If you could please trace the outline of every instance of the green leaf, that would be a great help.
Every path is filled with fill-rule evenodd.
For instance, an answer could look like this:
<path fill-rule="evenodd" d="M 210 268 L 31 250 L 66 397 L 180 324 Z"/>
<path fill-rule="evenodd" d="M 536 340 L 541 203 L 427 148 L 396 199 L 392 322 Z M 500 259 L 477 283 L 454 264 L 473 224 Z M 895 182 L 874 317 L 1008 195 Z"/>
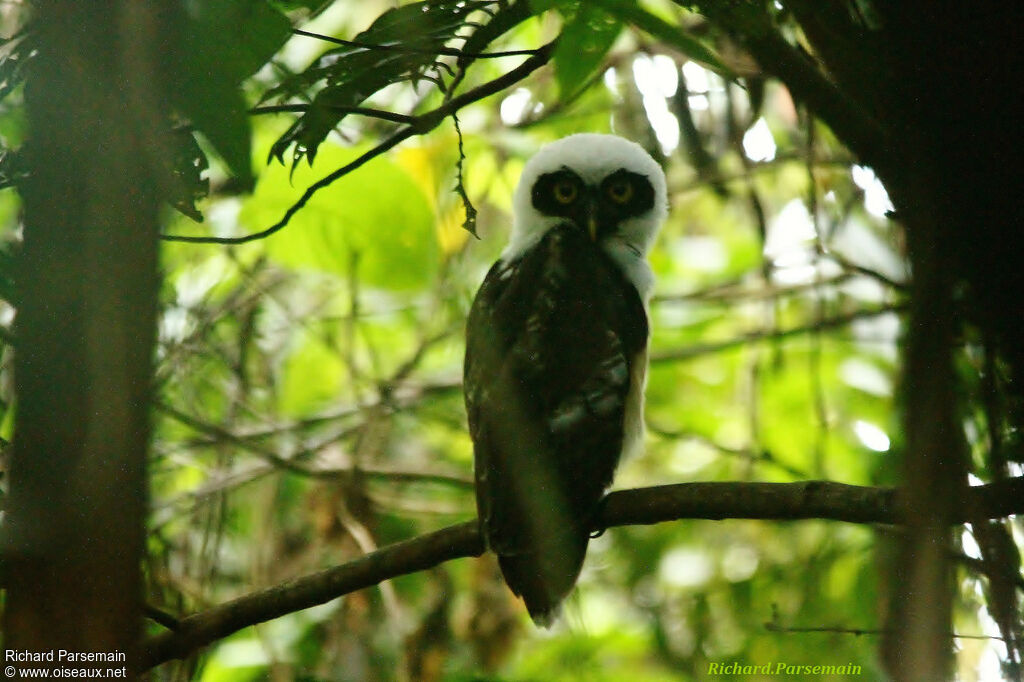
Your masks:
<path fill-rule="evenodd" d="M 0 101 L 5 98 L 24 81 L 27 70 L 27 66 L 36 53 L 35 43 L 31 36 L 23 33 L 19 36 L 7 39 L 0 39 L 0 47 L 4 48 L 0 56 Z"/>
<path fill-rule="evenodd" d="M 323 11 L 334 0 L 271 0 L 272 4 L 284 11 L 291 11 L 301 9 L 307 10 L 314 16 Z"/>
<path fill-rule="evenodd" d="M 209 165 L 206 156 L 192 134 L 174 134 L 174 157 L 171 163 L 170 171 L 174 181 L 173 192 L 169 198 L 171 205 L 183 214 L 197 222 L 202 222 L 203 218 L 195 203 L 209 195 L 209 179 L 203 176 Z"/>
<path fill-rule="evenodd" d="M 735 75 L 717 56 L 712 50 L 695 38 L 687 34 L 681 27 L 669 23 L 660 17 L 645 10 L 635 3 L 621 0 L 590 0 L 593 5 L 597 5 L 623 22 L 628 23 L 677 49 L 692 60 L 702 63 L 726 78 L 735 79 Z"/>
<path fill-rule="evenodd" d="M 504 35 L 533 15 L 531 4 L 524 1 L 520 1 L 513 4 L 500 7 L 488 22 L 474 31 L 472 35 L 463 43 L 462 49 L 465 53 L 472 54 L 484 52 L 491 42 Z M 459 57 L 458 64 L 459 68 L 465 68 L 475 57 Z"/>
<path fill-rule="evenodd" d="M 569 9 L 576 3 L 570 0 L 525 0 L 532 14 L 540 14 L 546 11 L 557 8 L 562 9 Z"/>
<path fill-rule="evenodd" d="M 582 2 L 578 9 L 563 29 L 553 57 L 555 65 L 556 78 L 563 98 L 570 97 L 583 86 L 587 79 L 598 67 L 620 33 L 622 24 L 607 13 Z"/>
<path fill-rule="evenodd" d="M 405 290 L 425 286 L 434 275 L 439 261 L 439 249 L 433 227 L 433 214 L 420 186 L 402 169 L 383 155 L 318 192 L 292 219 L 287 228 L 268 238 L 266 244 L 270 256 L 279 262 L 295 267 L 318 269 L 347 277 L 354 257 L 358 260 L 357 273 L 361 282 L 384 289 Z M 351 160 L 368 148 L 344 149 L 332 144 L 325 144 L 311 169 L 304 164 L 296 169 L 290 181 L 288 169 L 277 165 L 267 168 L 261 175 L 253 196 L 244 203 L 239 220 L 254 232 L 275 222 L 299 197 L 308 185 Z"/>
<path fill-rule="evenodd" d="M 305 71 L 290 77 L 268 92 L 261 101 L 282 101 L 311 92 L 317 92 L 308 111 L 293 124 L 272 147 L 270 156 L 283 162 L 285 152 L 293 147 L 292 166 L 304 157 L 312 162 L 319 146 L 348 113 L 348 109 L 359 105 L 367 98 L 393 83 L 431 80 L 443 90 L 442 76 L 436 65 L 437 52 L 453 40 L 465 37 L 459 33 L 470 27 L 469 16 L 493 3 L 488 2 L 457 0 L 434 0 L 415 3 L 388 10 L 379 16 L 368 29 L 355 36 L 355 42 L 380 46 L 380 49 L 346 46 L 327 51 Z"/>
<path fill-rule="evenodd" d="M 175 105 L 211 143 L 234 174 L 247 186 L 252 183 L 250 132 L 246 103 L 239 87 L 240 82 L 261 67 L 284 43 L 290 34 L 290 25 L 287 19 L 263 0 L 198 0 L 189 5 L 191 12 L 187 19 L 181 51 L 181 80 L 178 87 L 171 89 Z"/>
<path fill-rule="evenodd" d="M 192 122 L 197 131 L 201 132 L 222 158 L 234 175 L 247 187 L 251 186 L 253 179 L 251 164 L 251 147 L 249 121 L 243 95 L 236 85 L 229 85 L 223 80 L 219 87 L 215 82 L 202 83 L 197 79 L 190 79 L 190 86 L 181 92 L 188 92 L 178 102 L 178 107 Z"/>
<path fill-rule="evenodd" d="M 290 23 L 287 18 L 264 0 L 198 0 L 189 4 L 191 11 L 189 30 L 185 37 L 185 43 L 193 67 L 237 84 L 263 66 L 290 36 Z"/>

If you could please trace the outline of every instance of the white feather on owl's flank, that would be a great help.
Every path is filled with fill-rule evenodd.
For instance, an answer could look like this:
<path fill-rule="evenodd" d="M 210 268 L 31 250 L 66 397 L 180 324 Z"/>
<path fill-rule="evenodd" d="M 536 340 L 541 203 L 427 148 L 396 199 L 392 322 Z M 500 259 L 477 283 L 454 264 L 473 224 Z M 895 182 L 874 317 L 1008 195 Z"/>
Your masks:
<path fill-rule="evenodd" d="M 624 169 L 644 176 L 650 181 L 655 193 L 653 207 L 645 213 L 623 221 L 614 235 L 604 241 L 603 247 L 622 269 L 628 280 L 632 282 L 645 304 L 655 281 L 646 256 L 668 211 L 667 186 L 664 172 L 654 159 L 638 144 L 615 135 L 588 133 L 577 133 L 547 144 L 531 158 L 524 168 L 513 198 L 514 223 L 508 244 L 500 257 L 505 262 L 513 260 L 537 243 L 550 228 L 565 220 L 560 217 L 543 215 L 532 205 L 531 192 L 534 184 L 541 175 L 565 168 L 572 170 L 588 183 L 597 184 L 613 171 Z"/>

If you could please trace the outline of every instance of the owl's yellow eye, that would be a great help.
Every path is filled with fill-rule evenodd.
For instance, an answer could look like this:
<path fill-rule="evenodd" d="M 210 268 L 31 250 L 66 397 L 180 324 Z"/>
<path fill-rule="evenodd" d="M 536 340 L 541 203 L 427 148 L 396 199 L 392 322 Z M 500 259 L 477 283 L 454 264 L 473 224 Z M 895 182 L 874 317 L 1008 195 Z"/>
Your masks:
<path fill-rule="evenodd" d="M 634 192 L 633 184 L 626 180 L 618 180 L 610 184 L 607 189 L 607 193 L 611 200 L 618 204 L 626 204 L 633 198 Z"/>
<path fill-rule="evenodd" d="M 556 183 L 553 187 L 553 196 L 561 205 L 567 205 L 575 201 L 578 195 L 578 189 L 575 183 L 567 180 L 563 180 Z"/>

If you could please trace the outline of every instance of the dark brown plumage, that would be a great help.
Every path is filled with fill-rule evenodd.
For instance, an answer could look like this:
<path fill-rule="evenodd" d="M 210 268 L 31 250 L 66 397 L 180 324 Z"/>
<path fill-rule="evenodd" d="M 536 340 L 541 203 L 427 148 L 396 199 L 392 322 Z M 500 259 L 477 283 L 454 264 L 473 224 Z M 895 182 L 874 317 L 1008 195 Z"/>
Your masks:
<path fill-rule="evenodd" d="M 536 245 L 511 262 L 499 261 L 489 272 L 476 297 L 468 320 L 465 371 L 466 402 L 475 453 L 477 500 L 482 533 L 489 548 L 496 553 L 509 588 L 522 597 L 535 623 L 547 625 L 576 581 L 582 565 L 598 503 L 612 479 L 623 448 L 627 395 L 642 367 L 635 366 L 647 346 L 647 317 L 639 294 L 597 242 L 576 224 L 564 223 L 548 230 Z"/>

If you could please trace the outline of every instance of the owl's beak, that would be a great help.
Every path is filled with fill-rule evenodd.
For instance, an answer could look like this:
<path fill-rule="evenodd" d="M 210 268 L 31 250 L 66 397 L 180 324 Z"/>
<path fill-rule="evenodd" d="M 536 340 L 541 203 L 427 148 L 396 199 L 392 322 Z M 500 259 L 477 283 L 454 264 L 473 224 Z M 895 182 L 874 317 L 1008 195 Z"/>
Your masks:
<path fill-rule="evenodd" d="M 599 208 L 598 203 L 593 196 L 587 196 L 583 209 L 583 213 L 580 227 L 586 230 L 592 241 L 597 241 L 599 225 L 599 215 L 598 217 Z"/>

